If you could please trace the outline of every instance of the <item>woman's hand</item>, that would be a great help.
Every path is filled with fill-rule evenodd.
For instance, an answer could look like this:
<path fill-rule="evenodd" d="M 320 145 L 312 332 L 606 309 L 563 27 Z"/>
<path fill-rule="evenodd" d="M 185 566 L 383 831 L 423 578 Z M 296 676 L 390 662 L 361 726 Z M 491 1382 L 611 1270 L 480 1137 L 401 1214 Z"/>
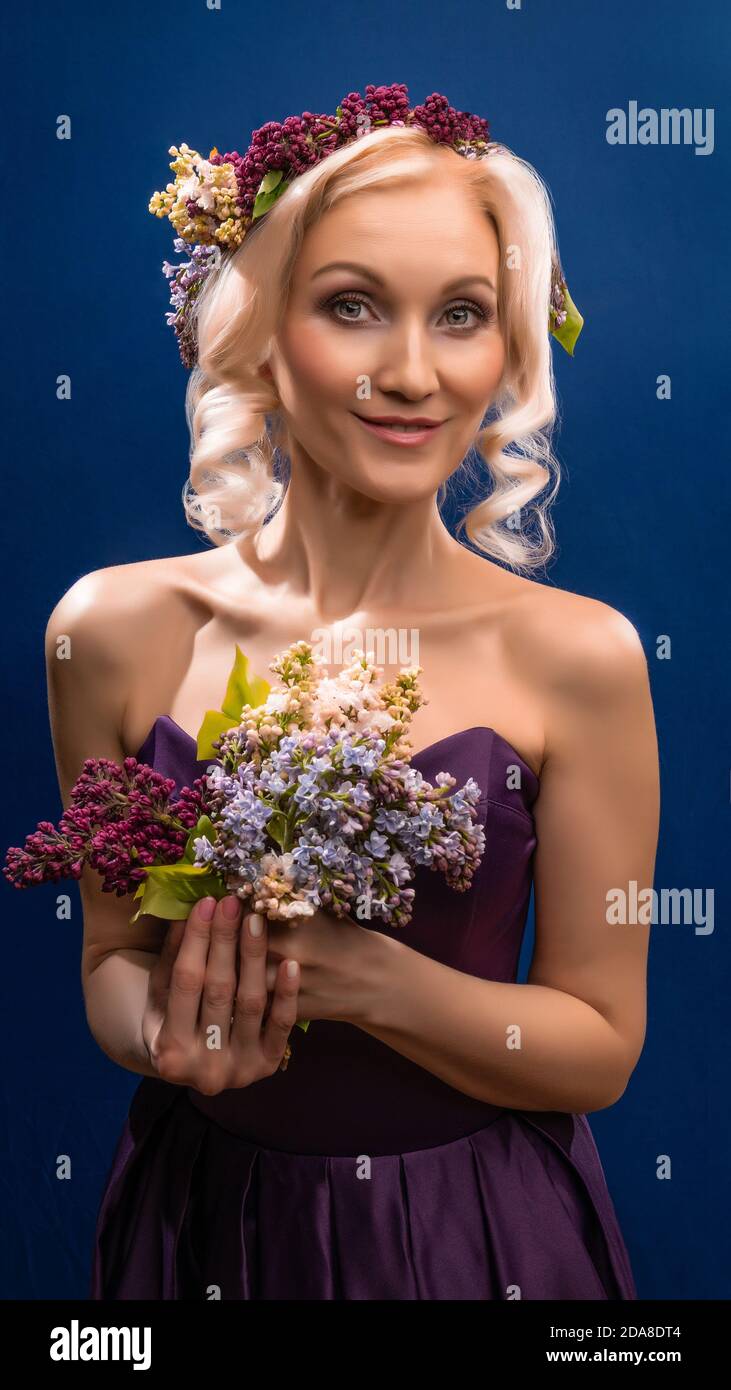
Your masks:
<path fill-rule="evenodd" d="M 289 1055 L 288 1038 L 297 1018 L 299 970 L 290 975 L 286 967 L 293 955 L 282 956 L 269 987 L 273 992 L 267 1018 L 267 922 L 260 916 L 249 913 L 241 924 L 242 902 L 234 894 L 217 902 L 211 897 L 195 904 L 187 920 L 171 922 L 160 957 L 150 972 L 147 1004 L 142 1021 L 142 1037 L 153 1066 L 161 1079 L 193 1088 L 208 1096 L 227 1089 L 244 1087 L 275 1072 Z M 262 928 L 257 936 L 251 931 L 252 921 Z M 205 909 L 215 909 L 208 918 Z"/>
<path fill-rule="evenodd" d="M 381 933 L 361 926 L 349 917 L 340 919 L 327 911 L 319 910 L 311 917 L 290 921 L 269 920 L 268 925 L 268 952 L 266 972 L 266 989 L 273 990 L 286 958 L 299 962 L 301 980 L 297 1004 L 297 1019 L 313 1021 L 319 1019 L 344 1021 L 357 1025 L 367 1022 L 371 1015 L 373 1002 L 378 994 L 392 941 Z"/>

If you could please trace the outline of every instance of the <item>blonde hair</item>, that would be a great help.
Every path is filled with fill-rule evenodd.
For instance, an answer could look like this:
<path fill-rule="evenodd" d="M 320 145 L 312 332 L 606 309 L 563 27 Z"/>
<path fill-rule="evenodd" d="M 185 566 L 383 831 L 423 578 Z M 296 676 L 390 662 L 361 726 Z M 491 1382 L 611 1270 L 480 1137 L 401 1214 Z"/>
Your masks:
<path fill-rule="evenodd" d="M 209 277 L 197 306 L 198 363 L 187 382 L 186 413 L 191 440 L 190 473 L 182 493 L 188 523 L 218 545 L 262 527 L 287 492 L 280 465 L 285 436 L 274 386 L 256 371 L 266 360 L 286 302 L 294 265 L 307 229 L 340 199 L 359 191 L 429 178 L 438 160 L 466 182 L 481 209 L 491 218 L 499 241 L 498 309 L 505 350 L 504 372 L 495 397 L 474 442 L 475 462 L 468 456 L 459 471 L 468 481 L 484 483 L 485 467 L 492 484 L 487 496 L 468 511 L 457 526 L 476 550 L 520 572 L 544 564 L 555 549 L 549 509 L 559 483 L 559 469 L 549 441 L 557 410 L 548 318 L 552 262 L 558 257 L 549 191 L 533 167 L 501 145 L 484 158 L 468 159 L 432 141 L 422 129 L 407 127 L 386 127 L 357 139 L 297 178 L 263 218 L 247 233 L 240 248 Z M 444 483 L 437 494 L 440 507 L 449 493 Z"/>

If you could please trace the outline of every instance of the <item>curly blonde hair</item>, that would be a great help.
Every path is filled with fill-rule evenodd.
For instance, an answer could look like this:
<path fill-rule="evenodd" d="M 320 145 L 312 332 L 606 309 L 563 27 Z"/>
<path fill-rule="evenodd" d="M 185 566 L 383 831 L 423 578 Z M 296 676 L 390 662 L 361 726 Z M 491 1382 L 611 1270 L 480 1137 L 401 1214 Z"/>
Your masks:
<path fill-rule="evenodd" d="M 285 307 L 295 261 L 307 229 L 340 199 L 358 191 L 427 179 L 440 164 L 466 183 L 477 203 L 493 223 L 499 242 L 498 310 L 505 349 L 505 367 L 493 402 L 458 473 L 473 485 L 484 486 L 486 468 L 491 484 L 487 495 L 464 515 L 457 527 L 475 549 L 517 571 L 529 571 L 546 562 L 555 548 L 549 508 L 559 484 L 559 468 L 551 447 L 551 431 L 558 414 L 548 320 L 552 264 L 558 259 L 550 193 L 533 167 L 503 146 L 494 147 L 486 158 L 467 159 L 413 127 L 390 127 L 362 136 L 298 177 L 268 212 L 247 234 L 240 248 L 209 277 L 196 308 L 198 360 L 190 375 L 186 396 L 186 414 L 190 435 L 190 472 L 182 493 L 188 523 L 218 545 L 260 529 L 282 502 L 287 486 L 287 438 L 273 384 L 259 375 Z M 440 508 L 449 494 L 444 483 L 437 494 Z"/>

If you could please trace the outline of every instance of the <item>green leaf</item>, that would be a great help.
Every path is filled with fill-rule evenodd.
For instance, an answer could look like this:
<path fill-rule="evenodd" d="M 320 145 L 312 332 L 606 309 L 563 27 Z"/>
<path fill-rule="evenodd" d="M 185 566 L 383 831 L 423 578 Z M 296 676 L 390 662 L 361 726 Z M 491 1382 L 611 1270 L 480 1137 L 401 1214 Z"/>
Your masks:
<path fill-rule="evenodd" d="M 214 759 L 218 758 L 218 752 L 213 746 L 213 742 L 239 722 L 233 719 L 219 711 L 208 710 L 197 735 L 197 743 L 196 758 L 201 761 Z"/>
<path fill-rule="evenodd" d="M 289 186 L 289 181 L 283 179 L 281 171 L 270 171 L 263 178 L 256 196 L 252 214 L 253 221 L 268 211 Z M 270 187 L 265 187 L 268 181 L 272 181 Z"/>
<path fill-rule="evenodd" d="M 306 1032 L 310 1025 L 310 1021 L 306 1020 L 296 1020 L 297 1024 L 302 1030 Z"/>
<path fill-rule="evenodd" d="M 243 707 L 247 704 L 255 709 L 264 703 L 272 687 L 264 678 L 248 674 L 248 659 L 237 644 L 235 661 L 229 676 L 225 695 L 221 708 L 223 713 L 231 716 L 235 723 L 239 721 Z"/>
<path fill-rule="evenodd" d="M 152 866 L 147 871 L 145 880 L 138 887 L 133 899 L 140 899 L 140 905 L 130 920 L 133 924 L 141 914 L 156 916 L 168 920 L 187 919 L 192 906 L 203 897 L 210 896 L 220 899 L 228 894 L 218 874 L 206 866 L 197 867 L 182 859 L 173 865 Z"/>
<path fill-rule="evenodd" d="M 271 838 L 283 849 L 286 837 L 287 825 L 287 819 L 283 812 L 276 812 L 266 821 L 266 829 Z"/>
<path fill-rule="evenodd" d="M 574 347 L 583 327 L 584 321 L 583 317 L 574 303 L 564 282 L 563 286 L 565 307 L 567 312 L 565 322 L 558 328 L 552 328 L 551 333 L 570 355 L 574 356 Z"/>
<path fill-rule="evenodd" d="M 281 181 L 283 176 L 283 172 L 281 169 L 267 172 L 262 179 L 257 193 L 269 193 L 273 191 Z"/>
<path fill-rule="evenodd" d="M 246 704 L 255 709 L 264 703 L 271 689 L 270 685 L 264 678 L 248 674 L 248 659 L 237 644 L 235 648 L 235 660 L 229 675 L 221 711 L 207 711 L 197 736 L 197 760 L 215 759 L 217 755 L 213 742 L 240 722 L 241 713 Z"/>
<path fill-rule="evenodd" d="M 216 828 L 209 816 L 203 814 L 199 819 L 196 825 L 190 832 L 187 840 L 183 856 L 184 860 L 192 864 L 195 857 L 193 845 L 196 839 L 204 836 L 214 843 L 217 835 Z"/>

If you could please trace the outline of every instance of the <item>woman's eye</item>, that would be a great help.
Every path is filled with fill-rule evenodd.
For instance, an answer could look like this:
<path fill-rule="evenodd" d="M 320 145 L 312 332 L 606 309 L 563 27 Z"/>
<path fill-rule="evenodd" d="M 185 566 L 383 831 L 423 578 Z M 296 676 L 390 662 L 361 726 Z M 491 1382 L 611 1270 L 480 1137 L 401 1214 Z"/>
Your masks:
<path fill-rule="evenodd" d="M 453 316 L 448 323 L 448 327 L 463 328 L 475 328 L 481 323 L 489 322 L 492 317 L 492 311 L 472 302 L 461 302 L 451 306 L 446 312 L 446 317 Z"/>
<path fill-rule="evenodd" d="M 360 322 L 365 320 L 365 314 L 361 312 L 367 307 L 365 300 L 351 294 L 336 297 L 326 302 L 326 307 L 331 311 L 335 318 L 342 322 Z"/>

